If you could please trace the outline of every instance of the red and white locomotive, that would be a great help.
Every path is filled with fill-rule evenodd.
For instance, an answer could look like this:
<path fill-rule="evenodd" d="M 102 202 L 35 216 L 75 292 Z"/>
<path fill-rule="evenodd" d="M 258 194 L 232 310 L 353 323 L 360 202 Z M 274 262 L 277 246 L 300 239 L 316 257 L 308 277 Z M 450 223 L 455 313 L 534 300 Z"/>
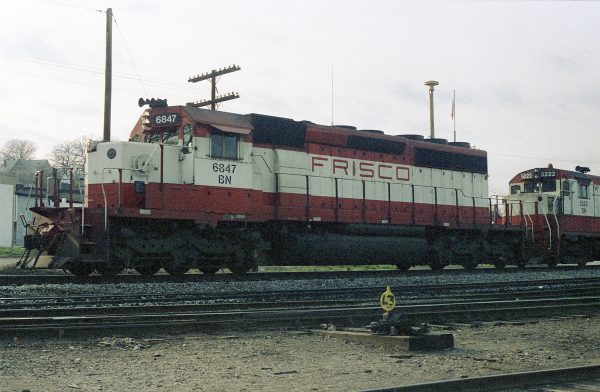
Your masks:
<path fill-rule="evenodd" d="M 578 166 L 572 171 L 557 169 L 550 164 L 545 168 L 537 168 L 518 173 L 510 182 L 510 195 L 505 197 L 507 218 L 505 221 L 513 225 L 522 225 L 525 230 L 524 234 L 526 238 L 524 245 L 536 252 L 529 252 L 531 257 L 538 257 L 551 266 L 561 263 L 575 263 L 582 266 L 591 261 L 600 259 L 600 177 L 588 175 L 589 168 Z"/>
<path fill-rule="evenodd" d="M 596 207 L 598 178 L 574 172 L 533 170 L 521 173 L 511 181 L 511 196 L 498 200 L 488 196 L 487 154 L 462 142 L 448 143 L 443 139 L 425 139 L 419 135 L 390 136 L 375 130 L 360 130 L 347 126 L 329 126 L 258 114 L 241 115 L 186 106 L 167 106 L 165 101 L 157 101 L 141 115 L 127 142 L 92 142 L 88 150 L 85 208 L 36 207 L 32 210 L 47 222 L 31 228 L 26 240 L 32 256 L 47 255 L 49 268 L 65 268 L 77 275 L 87 275 L 95 270 L 111 275 L 127 267 L 149 276 L 162 268 L 172 274 L 181 274 L 195 267 L 208 274 L 224 268 L 243 273 L 261 265 L 396 264 L 401 270 L 424 263 L 438 270 L 449 264 L 460 264 L 470 269 L 485 261 L 500 267 L 511 261 L 523 266 L 527 260 L 560 261 L 579 261 L 584 253 L 584 261 L 598 256 L 598 241 L 593 233 L 600 233 L 600 212 Z M 587 199 L 579 197 L 587 180 Z M 553 177 L 554 188 L 546 184 Z"/>

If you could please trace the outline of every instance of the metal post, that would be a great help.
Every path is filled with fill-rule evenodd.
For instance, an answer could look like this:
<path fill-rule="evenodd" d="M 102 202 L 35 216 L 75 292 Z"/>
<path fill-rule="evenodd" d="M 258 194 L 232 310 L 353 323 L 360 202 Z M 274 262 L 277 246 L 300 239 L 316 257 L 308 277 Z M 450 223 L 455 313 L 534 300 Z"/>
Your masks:
<path fill-rule="evenodd" d="M 426 84 L 424 85 L 429 86 L 429 92 L 430 114 L 430 138 L 435 138 L 434 123 L 434 103 L 433 98 L 434 86 L 436 86 L 440 84 L 436 81 L 431 80 L 424 83 Z"/>
<path fill-rule="evenodd" d="M 216 100 L 215 102 L 216 94 L 216 76 L 213 75 L 211 79 L 211 110 L 216 110 Z M 212 70 L 213 74 L 217 71 L 216 70 Z"/>
<path fill-rule="evenodd" d="M 73 206 L 73 168 L 70 168 L 69 171 L 69 208 L 72 208 Z"/>
<path fill-rule="evenodd" d="M 44 174 L 43 170 L 41 171 L 40 172 L 40 183 L 39 181 L 40 187 L 40 207 L 44 207 L 43 196 L 43 184 Z"/>
<path fill-rule="evenodd" d="M 59 186 L 58 173 L 58 169 L 54 168 L 53 171 L 53 204 L 55 208 L 60 207 L 60 193 Z"/>
<path fill-rule="evenodd" d="M 110 141 L 111 125 L 111 101 L 112 79 L 112 17 L 113 19 L 112 8 L 107 8 L 106 31 L 106 54 L 105 77 L 105 89 L 104 112 L 104 128 L 103 141 Z"/>
<path fill-rule="evenodd" d="M 39 173 L 40 172 L 36 171 L 34 176 L 35 180 L 35 207 L 38 207 L 38 198 L 39 180 Z"/>

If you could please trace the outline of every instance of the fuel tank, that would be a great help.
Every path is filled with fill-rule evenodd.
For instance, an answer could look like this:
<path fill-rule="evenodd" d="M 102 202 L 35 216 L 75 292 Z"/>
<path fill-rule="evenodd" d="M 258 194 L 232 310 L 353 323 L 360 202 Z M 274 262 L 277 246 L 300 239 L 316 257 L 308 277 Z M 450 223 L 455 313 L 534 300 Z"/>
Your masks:
<path fill-rule="evenodd" d="M 420 264 L 425 262 L 428 246 L 424 229 L 412 227 L 393 227 L 389 228 L 365 225 L 350 225 L 336 231 L 304 232 L 285 235 L 273 244 L 269 265 L 342 265 L 375 264 Z"/>

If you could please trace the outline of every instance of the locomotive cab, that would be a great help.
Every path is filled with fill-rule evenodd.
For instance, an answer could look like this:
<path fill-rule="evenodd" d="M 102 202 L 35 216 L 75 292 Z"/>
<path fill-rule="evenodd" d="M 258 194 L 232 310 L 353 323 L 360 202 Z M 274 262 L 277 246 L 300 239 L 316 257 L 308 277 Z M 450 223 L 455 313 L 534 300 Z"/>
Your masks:
<path fill-rule="evenodd" d="M 586 174 L 589 169 L 578 166 L 575 171 L 557 169 L 550 165 L 546 168 L 537 168 L 521 172 L 510 181 L 510 194 L 504 198 L 506 218 L 505 224 L 523 225 L 533 253 L 542 254 L 542 260 L 551 265 L 558 263 L 575 263 L 582 265 L 600 257 L 600 247 L 595 239 L 600 233 L 600 194 L 599 190 L 600 178 Z"/>

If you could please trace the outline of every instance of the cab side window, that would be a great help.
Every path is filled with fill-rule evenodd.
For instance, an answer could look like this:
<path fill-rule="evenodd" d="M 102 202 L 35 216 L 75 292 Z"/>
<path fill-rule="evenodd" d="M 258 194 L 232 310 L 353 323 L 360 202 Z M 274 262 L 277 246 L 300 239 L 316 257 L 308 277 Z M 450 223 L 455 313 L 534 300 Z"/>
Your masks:
<path fill-rule="evenodd" d="M 221 158 L 225 159 L 238 160 L 238 136 L 233 134 L 224 133 L 224 132 L 213 131 L 211 134 L 211 158 Z"/>
<path fill-rule="evenodd" d="M 189 124 L 183 127 L 183 146 L 186 147 L 191 147 L 192 145 L 193 131 L 193 125 Z"/>
<path fill-rule="evenodd" d="M 582 199 L 588 199 L 588 186 L 580 183 L 579 186 L 579 198 Z"/>

